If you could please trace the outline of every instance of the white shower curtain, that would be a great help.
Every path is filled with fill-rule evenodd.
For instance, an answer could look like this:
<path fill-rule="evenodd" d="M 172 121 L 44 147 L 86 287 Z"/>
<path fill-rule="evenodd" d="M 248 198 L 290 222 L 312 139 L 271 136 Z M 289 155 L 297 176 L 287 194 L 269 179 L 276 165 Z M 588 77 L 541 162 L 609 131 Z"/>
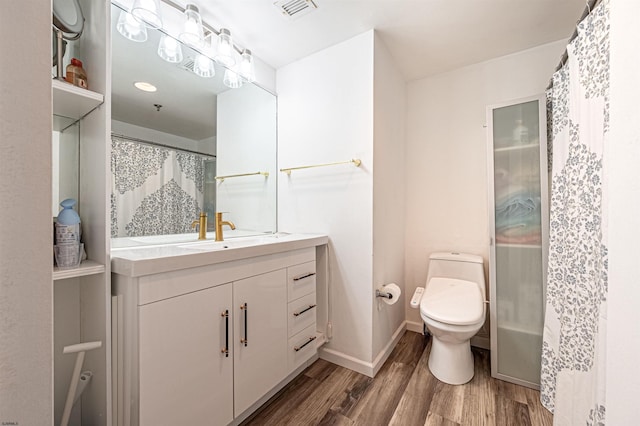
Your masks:
<path fill-rule="evenodd" d="M 203 204 L 204 162 L 208 157 L 192 153 L 150 145 L 113 136 L 112 143 L 111 169 L 112 173 L 111 212 L 111 237 L 126 236 L 163 235 L 192 232 L 191 224 L 198 216 Z"/>
<path fill-rule="evenodd" d="M 554 425 L 605 425 L 605 367 L 607 275 L 607 183 L 606 179 L 609 118 L 609 0 L 603 0 L 578 27 L 578 36 L 568 46 L 568 61 L 553 77 L 553 85 L 548 94 L 550 108 L 550 131 L 553 155 L 550 221 L 549 254 L 541 377 L 541 398 L 543 405 L 554 413 Z"/>

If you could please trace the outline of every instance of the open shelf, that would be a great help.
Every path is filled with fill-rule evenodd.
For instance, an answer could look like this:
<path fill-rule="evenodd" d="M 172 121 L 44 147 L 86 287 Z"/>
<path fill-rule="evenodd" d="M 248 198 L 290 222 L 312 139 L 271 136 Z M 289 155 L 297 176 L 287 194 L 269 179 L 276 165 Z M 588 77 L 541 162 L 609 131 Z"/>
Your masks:
<path fill-rule="evenodd" d="M 90 275 L 97 274 L 105 272 L 105 265 L 99 263 L 95 261 L 90 260 L 82 261 L 78 268 L 70 269 L 65 269 L 61 270 L 57 267 L 53 267 L 53 280 L 59 280 L 77 277 Z"/>
<path fill-rule="evenodd" d="M 81 118 L 89 112 L 104 102 L 104 95 L 75 86 L 71 84 L 54 78 L 52 81 L 53 105 L 53 114 L 58 116 L 67 117 L 73 120 L 77 120 Z"/>

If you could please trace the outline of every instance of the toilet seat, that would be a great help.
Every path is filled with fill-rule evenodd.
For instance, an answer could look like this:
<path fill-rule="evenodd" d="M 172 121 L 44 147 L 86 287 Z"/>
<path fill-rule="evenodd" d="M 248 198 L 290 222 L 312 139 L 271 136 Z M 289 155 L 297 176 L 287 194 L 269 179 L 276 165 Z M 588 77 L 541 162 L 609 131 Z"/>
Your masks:
<path fill-rule="evenodd" d="M 427 283 L 425 293 L 421 300 L 420 307 L 421 313 L 431 319 L 444 323 L 454 325 L 469 325 L 478 323 L 484 320 L 484 302 L 478 285 L 474 282 L 450 278 L 434 277 Z"/>

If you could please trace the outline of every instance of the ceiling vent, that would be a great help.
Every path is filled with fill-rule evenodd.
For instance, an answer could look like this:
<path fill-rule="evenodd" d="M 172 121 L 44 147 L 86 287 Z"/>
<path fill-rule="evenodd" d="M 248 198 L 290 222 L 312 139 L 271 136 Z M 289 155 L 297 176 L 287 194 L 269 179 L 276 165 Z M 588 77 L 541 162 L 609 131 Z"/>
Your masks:
<path fill-rule="evenodd" d="M 274 4 L 281 14 L 290 20 L 294 20 L 308 14 L 318 8 L 317 4 L 312 0 L 277 0 Z"/>
<path fill-rule="evenodd" d="M 189 57 L 184 57 L 186 58 L 182 62 L 177 65 L 179 68 L 193 72 L 194 72 L 194 68 L 195 62 L 193 58 Z"/>

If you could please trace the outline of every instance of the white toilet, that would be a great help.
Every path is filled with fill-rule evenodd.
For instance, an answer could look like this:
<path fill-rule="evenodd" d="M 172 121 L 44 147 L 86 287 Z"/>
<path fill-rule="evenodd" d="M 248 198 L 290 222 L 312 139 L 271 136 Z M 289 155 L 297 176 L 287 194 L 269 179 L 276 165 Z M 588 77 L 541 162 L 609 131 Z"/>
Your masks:
<path fill-rule="evenodd" d="M 473 356 L 470 349 L 470 338 L 478 332 L 485 320 L 485 283 L 482 257 L 464 253 L 433 253 L 430 257 L 426 287 L 419 304 L 421 316 L 433 338 L 428 365 L 432 374 L 442 382 L 456 385 L 465 383 L 471 380 L 474 374 Z"/>

